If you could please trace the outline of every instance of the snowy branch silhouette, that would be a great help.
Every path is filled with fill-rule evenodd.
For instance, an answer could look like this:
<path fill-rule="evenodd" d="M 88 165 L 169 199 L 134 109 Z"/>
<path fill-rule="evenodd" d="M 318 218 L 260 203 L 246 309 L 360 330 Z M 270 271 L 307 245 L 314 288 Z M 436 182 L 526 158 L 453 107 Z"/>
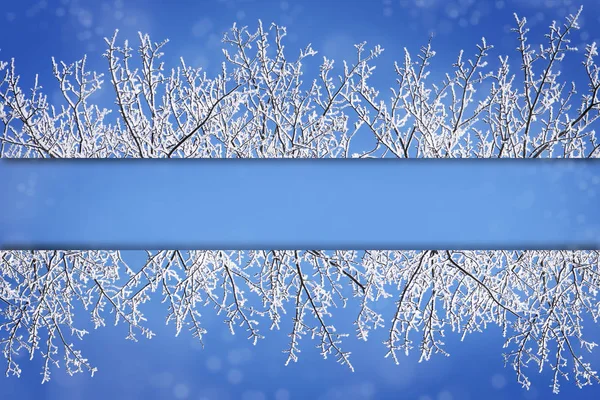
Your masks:
<path fill-rule="evenodd" d="M 577 50 L 570 46 L 569 34 L 578 29 L 578 14 L 567 17 L 564 24 L 552 23 L 544 45 L 535 50 L 527 41 L 526 19 L 515 16 L 521 81 L 516 80 L 506 57 L 500 56 L 498 69 L 485 68 L 491 47 L 483 38 L 471 60 L 461 51 L 450 73 L 440 82 L 430 82 L 428 69 L 435 54 L 430 42 L 422 48 L 415 61 L 406 49 L 403 62 L 395 65 L 396 80 L 388 99 L 368 83 L 376 68 L 370 64 L 384 51 L 379 45 L 368 51 L 366 43 L 356 44 L 356 60 L 343 63 L 343 74 L 334 79 L 334 61 L 324 57 L 319 72 L 308 86 L 302 82 L 304 59 L 317 54 L 309 44 L 293 61 L 285 58 L 283 40 L 287 29 L 274 25 L 265 31 L 261 23 L 255 33 L 235 26 L 223 37 L 225 61 L 218 77 L 209 78 L 202 68 L 189 68 L 182 59 L 180 66 L 167 72 L 161 59 L 166 41 L 154 44 L 147 35 L 139 34 L 138 61 L 134 66 L 134 49 L 127 43 L 117 46 L 117 34 L 106 39 L 109 76 L 114 92 L 117 117 L 113 124 L 108 121 L 110 111 L 88 103 L 88 98 L 101 87 L 103 75 L 87 71 L 85 58 L 71 65 L 53 61 L 53 71 L 67 105 L 59 108 L 50 105 L 37 82 L 28 96 L 20 87 L 14 61 L 0 63 L 5 78 L 0 82 L 1 157 L 90 158 L 130 157 L 143 158 L 199 158 L 222 157 L 245 158 L 336 158 L 340 157 L 509 158 L 600 158 L 600 147 L 593 128 L 600 111 L 600 84 L 596 42 L 586 46 L 581 71 L 587 75 L 587 92 L 579 95 L 574 83 L 560 82 L 559 66 L 568 53 Z M 351 147 L 360 136 L 369 143 Z M 267 40 L 270 32 L 275 36 L 275 46 Z M 479 91 L 481 99 L 476 101 L 475 94 Z"/>
<path fill-rule="evenodd" d="M 96 328 L 105 325 L 107 317 L 128 327 L 127 339 L 136 340 L 139 335 L 150 338 L 155 334 L 144 325 L 143 305 L 153 296 L 161 296 L 168 309 L 167 323 L 174 322 L 176 334 L 187 328 L 200 341 L 206 332 L 201 323 L 200 306 L 212 306 L 233 331 L 242 327 L 254 344 L 263 337 L 260 320 L 268 320 L 271 329 L 288 331 L 287 363 L 298 360 L 300 339 L 308 335 L 318 339 L 322 357 L 335 356 L 339 362 L 351 368 L 350 353 L 343 350 L 342 341 L 349 334 L 337 332 L 332 323 L 334 308 L 341 306 L 354 309 L 356 336 L 366 341 L 372 329 L 387 328 L 386 354 L 399 364 L 399 355 L 415 348 L 426 361 L 435 353 L 446 354 L 443 340 L 445 331 L 452 330 L 464 337 L 491 324 L 501 327 L 506 337 L 504 359 L 516 371 L 518 381 L 527 388 L 530 383 L 523 369 L 533 363 L 541 370 L 548 365 L 553 369 L 553 392 L 559 391 L 559 379 L 570 374 L 580 387 L 599 380 L 596 372 L 582 357 L 597 345 L 583 336 L 583 321 L 596 321 L 600 314 L 600 303 L 598 299 L 600 251 L 322 251 L 318 250 L 208 251 L 147 251 L 146 263 L 136 267 L 127 264 L 119 251 L 2 251 L 0 264 L 1 344 L 8 364 L 6 374 L 20 374 L 15 356 L 23 351 L 32 356 L 39 352 L 44 360 L 43 381 L 50 379 L 50 365 L 58 365 L 60 354 L 69 373 L 95 370 L 69 340 L 74 337 L 81 339 L 87 332 L 75 323 L 75 310 L 89 313 Z M 397 299 L 392 313 L 385 315 L 375 309 L 377 302 L 390 297 Z M 293 314 L 290 320 L 283 320 L 287 307 Z"/>
<path fill-rule="evenodd" d="M 486 69 L 491 46 L 483 39 L 471 60 L 460 53 L 451 73 L 438 83 L 429 81 L 429 68 L 435 53 L 429 43 L 422 48 L 415 62 L 407 50 L 402 63 L 394 65 L 397 79 L 388 99 L 368 83 L 376 68 L 371 64 L 384 49 L 358 44 L 355 61 L 343 64 L 343 74 L 334 79 L 334 61 L 325 58 L 316 77 L 307 87 L 302 80 L 304 59 L 317 54 L 309 44 L 292 62 L 283 53 L 286 29 L 275 25 L 253 32 L 234 26 L 226 35 L 222 74 L 210 79 L 203 70 L 182 64 L 168 73 L 160 61 L 165 42 L 155 43 L 140 33 L 137 66 L 130 45 L 117 46 L 117 34 L 107 39 L 106 59 L 118 117 L 110 123 L 109 111 L 87 101 L 103 85 L 103 76 L 86 70 L 86 57 L 70 66 L 53 60 L 53 70 L 67 106 L 50 105 L 37 82 L 28 95 L 20 86 L 14 62 L 0 62 L 4 77 L 0 84 L 0 119 L 2 126 L 0 158 L 363 158 L 378 157 L 427 158 L 599 158 L 600 148 L 593 128 L 600 115 L 600 83 L 596 43 L 585 46 L 582 69 L 589 81 L 586 93 L 579 95 L 574 83 L 561 82 L 558 66 L 570 51 L 568 36 L 578 28 L 579 13 L 551 26 L 544 45 L 535 50 L 527 42 L 526 18 L 516 18 L 521 81 L 515 79 L 506 57 L 499 57 L 498 69 Z M 387 355 L 399 364 L 399 355 L 415 348 L 426 361 L 435 353 L 445 354 L 443 336 L 449 329 L 464 336 L 496 324 L 506 334 L 504 361 L 516 371 L 518 382 L 529 388 L 525 366 L 551 367 L 553 390 L 558 394 L 561 377 L 571 376 L 580 388 L 600 379 L 583 356 L 597 345 L 583 337 L 583 322 L 599 318 L 599 251 L 329 251 L 305 250 L 243 251 L 148 251 L 144 265 L 127 265 L 119 251 L 0 251 L 0 342 L 7 365 L 6 374 L 19 375 L 18 353 L 43 356 L 43 383 L 49 380 L 52 365 L 63 364 L 69 373 L 96 370 L 71 342 L 88 334 L 75 323 L 75 313 L 89 313 L 96 328 L 104 326 L 109 318 L 128 327 L 128 339 L 154 336 L 145 323 L 143 308 L 152 296 L 161 296 L 178 335 L 185 328 L 201 341 L 206 330 L 202 327 L 199 306 L 212 306 L 232 330 L 242 327 L 254 343 L 263 337 L 262 320 L 289 333 L 288 362 L 298 360 L 300 341 L 305 335 L 318 339 L 322 357 L 334 356 L 342 364 L 353 367 L 341 340 L 348 335 L 333 328 L 333 312 L 337 306 L 355 306 L 356 337 L 366 341 L 372 329 L 388 329 Z M 385 298 L 396 298 L 394 313 L 384 315 L 373 306 Z M 288 321 L 283 318 L 289 304 L 292 316 Z M 270 33 L 275 36 L 274 45 L 267 40 Z M 476 91 L 484 95 L 475 102 Z"/>

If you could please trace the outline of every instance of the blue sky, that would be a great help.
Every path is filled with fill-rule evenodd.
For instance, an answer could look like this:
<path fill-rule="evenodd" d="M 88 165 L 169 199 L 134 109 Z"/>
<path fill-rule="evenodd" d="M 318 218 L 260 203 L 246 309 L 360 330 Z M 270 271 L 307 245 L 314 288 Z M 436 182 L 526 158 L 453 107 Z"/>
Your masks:
<path fill-rule="evenodd" d="M 379 44 L 386 50 L 376 63 L 378 67 L 372 82 L 386 92 L 394 81 L 393 62 L 402 60 L 405 46 L 414 56 L 432 33 L 436 34 L 433 44 L 436 53 L 432 74 L 448 72 L 460 49 L 464 49 L 467 55 L 474 54 L 482 35 L 496 48 L 490 53 L 490 61 L 498 55 L 510 54 L 517 61 L 515 34 L 509 32 L 515 25 L 513 11 L 528 18 L 531 44 L 540 44 L 552 19 L 562 19 L 583 4 L 585 8 L 580 22 L 582 29 L 574 34 L 572 46 L 600 39 L 593 26 L 598 23 L 600 12 L 594 8 L 595 0 L 525 0 L 491 0 L 487 1 L 463 0 L 447 1 L 437 0 L 327 1 L 223 0 L 198 1 L 188 0 L 115 0 L 99 1 L 77 0 L 42 0 L 32 1 L 6 2 L 2 9 L 4 20 L 0 27 L 0 60 L 15 58 L 23 86 L 28 88 L 37 72 L 51 99 L 59 99 L 58 86 L 51 76 L 51 57 L 70 63 L 88 53 L 88 68 L 103 72 L 107 69 L 106 59 L 101 56 L 106 47 L 103 38 L 111 35 L 118 27 L 120 41 L 127 39 L 134 45 L 137 41 L 137 32 L 148 33 L 154 41 L 171 40 L 165 49 L 166 68 L 177 66 L 182 56 L 190 66 L 201 66 L 210 74 L 218 73 L 223 59 L 221 37 L 235 23 L 255 30 L 259 18 L 267 25 L 273 22 L 288 27 L 286 49 L 292 58 L 310 42 L 319 53 L 314 59 L 318 64 L 307 65 L 315 74 L 323 56 L 337 60 L 340 66 L 342 59 L 352 60 L 356 56 L 353 44 L 365 41 L 370 45 Z M 580 59 L 576 55 L 564 64 L 563 73 L 566 79 L 581 80 Z M 112 101 L 111 88 L 106 85 L 97 101 Z"/>
<path fill-rule="evenodd" d="M 322 55 L 338 60 L 354 58 L 353 44 L 363 41 L 384 46 L 374 81 L 385 91 L 393 80 L 393 62 L 402 58 L 405 45 L 414 55 L 431 33 L 435 32 L 433 75 L 447 72 L 462 47 L 471 55 L 482 35 L 496 47 L 492 55 L 509 54 L 516 61 L 512 11 L 529 18 L 532 43 L 539 43 L 552 19 L 560 19 L 583 3 L 582 29 L 573 36 L 574 45 L 599 39 L 600 10 L 593 0 L 476 1 L 472 0 L 280 1 L 264 0 L 158 1 L 127 0 L 107 1 L 61 0 L 4 2 L 0 11 L 0 61 L 14 57 L 23 88 L 30 87 L 37 72 L 49 98 L 59 100 L 58 86 L 51 76 L 51 57 L 71 63 L 87 52 L 89 68 L 106 72 L 103 37 L 120 28 L 119 38 L 137 42 L 137 31 L 150 34 L 154 41 L 170 38 L 164 53 L 167 67 L 177 67 L 179 56 L 215 75 L 222 59 L 220 38 L 236 22 L 255 30 L 258 18 L 266 24 L 274 22 L 288 27 L 286 50 L 293 56 L 309 42 L 319 52 L 309 74 L 316 72 Z M 322 360 L 307 338 L 299 362 L 286 367 L 283 351 L 288 339 L 285 332 L 271 332 L 255 348 L 241 335 L 232 336 L 210 309 L 205 312 L 206 348 L 202 351 L 188 334 L 173 338 L 174 328 L 163 326 L 164 309 L 156 302 L 149 307 L 156 338 L 135 343 L 124 341 L 124 329 L 109 327 L 91 333 L 80 346 L 99 371 L 93 379 L 83 374 L 71 378 L 57 369 L 51 382 L 40 386 L 40 359 L 22 360 L 23 378 L 0 378 L 0 397 L 8 399 L 188 399 L 192 400 L 381 399 L 450 400 L 489 398 L 543 399 L 551 396 L 549 371 L 530 373 L 534 388 L 528 392 L 517 386 L 513 371 L 502 366 L 502 336 L 492 328 L 461 343 L 451 333 L 446 344 L 451 355 L 419 364 L 416 356 L 407 357 L 399 367 L 383 357 L 382 330 L 365 344 L 349 339 L 346 344 L 353 353 L 355 374 L 331 360 Z M 472 162 L 437 171 L 426 164 L 379 167 L 372 179 L 385 187 L 384 207 L 388 210 L 412 206 L 410 228 L 400 228 L 384 216 L 369 220 L 381 205 L 361 208 L 359 203 L 378 200 L 368 185 L 371 171 L 362 169 L 352 181 L 346 172 L 327 164 L 321 173 L 347 180 L 360 193 L 334 194 L 327 200 L 335 211 L 321 210 L 307 194 L 306 214 L 316 210 L 348 223 L 343 232 L 328 228 L 318 239 L 343 244 L 344 235 L 369 247 L 372 232 L 395 243 L 416 236 L 427 239 L 432 249 L 451 238 L 469 246 L 484 232 L 500 243 L 514 243 L 516 234 L 525 243 L 546 238 L 568 238 L 581 242 L 598 241 L 597 193 L 600 188 L 599 168 L 592 163 L 577 167 L 553 166 L 522 177 L 520 184 L 510 185 L 521 164 L 509 162 L 492 164 L 489 174 L 501 177 L 504 165 L 508 175 L 475 188 Z M 280 161 L 267 171 L 256 165 L 246 170 L 243 163 L 230 170 L 211 165 L 209 171 L 196 172 L 202 163 L 187 164 L 188 172 L 156 170 L 157 176 L 148 173 L 156 164 L 131 168 L 131 163 L 104 169 L 88 164 L 73 166 L 59 164 L 56 169 L 32 164 L 0 166 L 0 179 L 10 187 L 2 196 L 1 241 L 71 241 L 73 232 L 90 241 L 131 240 L 123 245 L 133 245 L 146 233 L 148 242 L 161 241 L 160 226 L 153 233 L 132 222 L 119 229 L 98 211 L 94 220 L 83 223 L 76 218 L 56 224 L 67 209 L 77 213 L 111 204 L 111 193 L 97 188 L 98 182 L 113 182 L 110 191 L 124 195 L 119 204 L 138 198 L 140 206 L 120 209 L 123 216 L 142 218 L 152 202 L 140 195 L 145 182 L 157 183 L 148 196 L 168 195 L 171 206 L 181 200 L 166 183 L 180 188 L 191 182 L 192 192 L 183 199 L 201 209 L 215 207 L 215 198 L 207 198 L 206 183 L 194 181 L 204 172 L 211 182 L 231 182 L 211 189 L 235 206 L 283 213 L 300 200 L 286 193 L 273 206 L 265 205 L 261 186 L 251 184 L 272 173 L 282 190 L 293 186 Z M 254 211 L 236 225 L 222 223 L 227 212 L 210 214 L 199 229 L 182 219 L 170 228 L 177 237 L 205 239 L 217 233 L 224 248 L 229 243 L 251 243 L 258 238 L 285 245 L 310 236 L 314 225 L 268 219 L 257 225 Z M 444 183 L 445 193 L 454 203 L 441 205 L 451 214 L 470 213 L 473 224 L 455 224 L 456 234 L 433 217 L 422 223 L 415 215 L 427 216 L 428 208 L 439 203 L 440 186 L 423 183 L 432 175 Z M 557 398 L 590 399 L 600 396 L 599 386 L 579 390 L 570 382 L 564 382 Z M 394 168 L 402 169 L 407 181 L 422 188 L 417 197 L 405 198 L 403 180 L 388 178 Z M 562 67 L 565 80 L 583 81 L 577 54 Z M 474 205 L 458 201 L 467 189 L 490 202 Z M 112 102 L 109 87 L 94 99 L 108 108 Z M 311 179 L 311 187 L 326 194 L 330 181 Z M 337 324 L 348 327 L 352 317 L 339 309 Z M 481 213 L 494 213 L 492 222 L 475 223 Z M 282 232 L 276 242 L 269 227 L 276 225 Z M 598 352 L 588 360 L 600 367 Z M 296 170 L 297 177 L 320 173 Z M 135 252 L 127 255 L 135 262 Z"/>

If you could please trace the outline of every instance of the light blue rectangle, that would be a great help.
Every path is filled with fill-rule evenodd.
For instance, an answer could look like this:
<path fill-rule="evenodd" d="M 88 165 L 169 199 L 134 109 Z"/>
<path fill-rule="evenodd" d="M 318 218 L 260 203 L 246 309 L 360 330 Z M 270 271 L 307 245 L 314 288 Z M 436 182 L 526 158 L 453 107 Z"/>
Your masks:
<path fill-rule="evenodd" d="M 445 248 L 597 248 L 600 242 L 597 194 L 600 189 L 600 163 L 569 160 L 537 161 L 479 160 L 182 160 L 177 161 L 109 160 L 33 161 L 1 160 L 0 177 L 4 191 L 1 197 L 0 243 L 3 248 L 79 248 L 171 248 L 194 249 L 221 248 L 235 249 L 280 248 L 376 248 L 399 249 Z"/>

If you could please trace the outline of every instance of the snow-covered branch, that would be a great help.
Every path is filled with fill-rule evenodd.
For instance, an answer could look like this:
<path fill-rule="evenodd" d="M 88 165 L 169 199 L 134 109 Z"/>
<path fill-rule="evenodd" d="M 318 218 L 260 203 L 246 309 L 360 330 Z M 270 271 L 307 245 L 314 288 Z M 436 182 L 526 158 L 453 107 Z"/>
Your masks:
<path fill-rule="evenodd" d="M 356 59 L 343 62 L 340 76 L 334 76 L 334 61 L 324 57 L 318 72 L 305 71 L 305 59 L 318 53 L 309 45 L 291 60 L 284 50 L 285 28 L 273 24 L 266 30 L 260 22 L 255 32 L 235 26 L 223 37 L 224 57 L 220 74 L 211 78 L 200 68 L 191 68 L 182 58 L 179 66 L 168 71 L 161 60 L 167 40 L 156 44 L 140 32 L 137 54 L 126 39 L 120 47 L 116 34 L 106 39 L 108 74 L 115 105 L 113 110 L 102 109 L 88 100 L 104 84 L 103 75 L 86 70 L 86 58 L 69 65 L 52 60 L 54 74 L 66 102 L 60 109 L 49 103 L 37 82 L 30 91 L 20 88 L 14 60 L 0 63 L 4 76 L 0 83 L 1 157 L 93 158 L 126 157 L 149 158 L 344 158 L 349 157 L 508 158 L 599 158 L 600 148 L 594 128 L 600 115 L 599 81 L 596 42 L 586 45 L 580 74 L 588 76 L 588 87 L 576 89 L 575 83 L 561 80 L 560 65 L 566 57 L 580 56 L 570 44 L 570 36 L 578 27 L 581 10 L 561 24 L 554 22 L 539 49 L 528 44 L 526 18 L 516 17 L 516 36 L 519 65 L 510 66 L 508 56 L 497 55 L 491 64 L 488 60 L 494 49 L 483 37 L 472 56 L 461 50 L 455 63 L 441 81 L 433 82 L 430 76 L 434 52 L 431 39 L 415 58 L 405 49 L 403 61 L 395 64 L 396 81 L 384 92 L 369 84 L 376 68 L 373 64 L 383 50 L 379 45 L 369 50 L 364 42 L 356 45 Z"/>
<path fill-rule="evenodd" d="M 387 329 L 386 352 L 398 363 L 400 354 L 416 349 L 426 361 L 435 353 L 446 354 L 443 337 L 453 331 L 465 338 L 469 333 L 482 331 L 490 325 L 500 326 L 505 336 L 505 361 L 515 369 L 519 383 L 527 387 L 529 382 L 523 368 L 533 363 L 541 372 L 545 365 L 554 370 L 553 386 L 557 392 L 559 378 L 571 374 L 579 387 L 598 381 L 597 374 L 582 357 L 597 345 L 585 336 L 583 324 L 600 319 L 600 251 L 323 251 L 319 250 L 209 251 L 146 251 L 146 261 L 137 266 L 128 265 L 119 251 L 3 251 L 0 255 L 0 345 L 7 363 L 6 373 L 19 375 L 20 370 L 14 356 L 24 351 L 32 356 L 38 352 L 46 360 L 43 380 L 49 380 L 51 364 L 64 364 L 70 373 L 94 369 L 69 340 L 74 337 L 81 339 L 87 332 L 79 327 L 74 318 L 90 318 L 96 328 L 103 326 L 109 313 L 115 324 L 125 324 L 128 339 L 136 340 L 137 333 L 150 338 L 155 334 L 145 326 L 144 305 L 154 296 L 161 296 L 168 310 L 167 323 L 174 322 L 176 334 L 188 330 L 201 340 L 206 331 L 202 326 L 201 310 L 207 305 L 221 315 L 234 334 L 241 327 L 254 343 L 265 337 L 264 324 L 288 332 L 291 342 L 286 350 L 289 362 L 298 360 L 301 339 L 307 335 L 318 339 L 318 346 L 324 358 L 333 353 L 339 362 L 352 368 L 350 353 L 343 349 L 343 338 L 350 335 L 335 328 L 335 310 L 341 306 L 355 311 L 356 337 L 365 341 L 372 329 Z M 387 298 L 395 299 L 395 306 L 388 312 L 377 311 L 376 303 Z"/>

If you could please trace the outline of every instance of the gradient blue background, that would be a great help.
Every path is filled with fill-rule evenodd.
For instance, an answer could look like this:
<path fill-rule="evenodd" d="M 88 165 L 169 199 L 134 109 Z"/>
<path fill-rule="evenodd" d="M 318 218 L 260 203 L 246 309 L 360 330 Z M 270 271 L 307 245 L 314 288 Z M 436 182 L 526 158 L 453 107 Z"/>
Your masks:
<path fill-rule="evenodd" d="M 0 217 L 0 248 L 44 248 L 48 249 L 121 248 L 239 249 L 290 248 L 429 249 L 433 244 L 439 248 L 483 249 L 512 248 L 597 248 L 600 244 L 600 217 L 597 194 L 600 189 L 600 162 L 580 160 L 443 160 L 353 160 L 144 160 L 56 161 L 0 160 L 0 178 L 5 184 Z"/>
<path fill-rule="evenodd" d="M 367 39 L 369 45 L 381 44 L 386 50 L 376 63 L 378 67 L 372 82 L 384 91 L 393 83 L 393 60 L 402 61 L 404 45 L 414 54 L 435 31 L 432 79 L 448 72 L 461 47 L 470 55 L 483 34 L 495 47 L 490 60 L 501 54 L 510 54 L 514 72 L 518 72 L 515 36 L 508 31 L 514 26 L 513 10 L 529 17 L 532 44 L 540 43 L 550 21 L 562 17 L 584 3 L 582 29 L 572 37 L 574 45 L 599 39 L 598 25 L 600 13 L 596 0 L 473 1 L 469 0 L 299 1 L 248 0 L 200 1 L 87 1 L 79 0 L 16 1 L 0 0 L 0 60 L 15 58 L 23 89 L 30 87 L 35 73 L 55 105 L 63 102 L 51 74 L 50 56 L 71 63 L 88 52 L 88 68 L 106 72 L 103 38 L 119 27 L 121 40 L 128 38 L 135 45 L 138 30 L 150 34 L 153 40 L 172 39 L 165 49 L 167 68 L 176 66 L 180 55 L 192 66 L 201 66 L 214 76 L 222 61 L 220 37 L 236 21 L 255 30 L 258 17 L 266 24 L 272 21 L 288 27 L 286 48 L 291 59 L 309 42 L 318 51 L 311 74 L 323 55 L 338 60 L 355 58 L 353 44 Z M 579 390 L 570 382 L 564 382 L 559 396 L 551 396 L 549 369 L 540 374 L 530 370 L 533 387 L 528 393 L 516 385 L 513 370 L 502 367 L 502 339 L 499 330 L 490 329 L 461 343 L 450 333 L 447 341 L 450 358 L 438 357 L 421 365 L 413 355 L 396 367 L 390 359 L 384 359 L 383 331 L 377 332 L 366 344 L 347 339 L 346 348 L 353 351 L 355 374 L 331 360 L 323 361 L 309 339 L 304 340 L 300 361 L 284 368 L 287 325 L 282 332 L 268 332 L 266 339 L 253 348 L 242 333 L 231 337 L 219 318 L 207 309 L 205 327 L 209 330 L 203 351 L 185 332 L 173 339 L 173 327 L 163 326 L 164 309 L 156 302 L 149 307 L 150 323 L 159 336 L 136 343 L 125 342 L 123 327 L 108 327 L 91 333 L 80 346 L 99 371 L 93 379 L 85 375 L 69 376 L 57 369 L 51 382 L 40 386 L 40 360 L 22 358 L 23 378 L 0 378 L 0 399 L 183 399 L 200 400 L 241 399 L 245 400 L 328 399 L 409 399 L 422 400 L 503 399 L 591 399 L 600 397 L 600 386 Z M 474 212 L 508 213 L 533 219 L 538 211 L 535 201 L 559 213 L 529 227 L 523 245 L 556 234 L 585 242 L 598 240 L 597 215 L 598 167 L 586 163 L 577 173 L 552 164 L 551 170 L 522 177 L 538 183 L 534 186 L 518 185 L 519 194 L 534 192 L 541 197 L 509 198 L 509 211 L 481 203 Z M 75 205 L 78 194 L 94 192 L 89 173 L 74 166 L 52 176 L 52 168 L 35 172 L 33 164 L 22 164 L 20 172 L 0 166 L 7 189 L 0 198 L 10 212 L 3 213 L 0 230 L 3 242 L 55 237 L 76 231 L 55 225 L 55 214 L 66 204 Z M 372 178 L 389 184 L 381 209 L 341 208 L 355 224 L 380 224 L 373 231 L 390 240 L 390 234 L 410 235 L 411 230 L 383 229 L 385 216 L 362 219 L 384 209 L 390 212 L 400 189 L 382 174 Z M 515 241 L 515 232 L 502 225 L 492 230 L 483 219 L 479 225 L 457 225 L 452 236 L 422 244 L 432 247 L 480 232 L 494 233 L 499 243 Z M 155 164 L 141 167 L 129 165 L 110 168 L 127 168 L 131 181 L 119 178 L 114 192 L 131 195 Z M 424 166 L 402 164 L 402 168 L 408 181 L 433 192 L 435 188 L 423 185 L 423 177 L 433 173 Z M 586 84 L 580 68 L 581 54 L 575 54 L 562 66 L 563 78 Z M 221 189 L 233 204 L 260 195 L 263 187 L 249 187 L 241 194 L 230 186 Z M 261 225 L 251 226 L 237 230 L 231 240 L 252 242 L 261 232 Z M 471 183 L 460 179 L 479 171 L 463 171 L 439 184 L 457 191 Z M 211 165 L 211 180 L 236 179 L 243 167 L 222 170 Z M 226 235 L 221 222 L 225 215 L 215 213 L 207 226 L 193 233 L 216 231 Z M 352 333 L 352 315 L 339 309 L 334 323 L 341 329 Z M 427 229 L 446 234 L 448 226 L 418 224 L 411 219 L 415 235 L 425 235 Z M 280 227 L 284 239 L 308 233 L 291 222 Z M 106 87 L 91 99 L 108 108 L 113 100 L 111 89 Z M 375 195 L 367 189 L 345 198 L 350 203 Z M 338 242 L 337 232 L 327 230 L 322 239 Z M 426 207 L 412 198 L 399 198 L 397 202 Z M 107 171 L 95 170 L 97 180 L 108 180 Z M 199 164 L 191 164 L 188 178 L 193 180 Z M 598 351 L 588 359 L 600 369 Z M 503 164 L 509 171 L 522 165 L 508 161 Z M 292 185 L 282 173 L 280 186 Z M 102 191 L 96 201 L 106 201 L 108 193 Z M 471 163 L 458 164 L 458 168 L 473 168 Z M 131 252 L 128 259 L 135 263 L 137 254 Z M 135 234 L 133 229 L 112 233 Z M 326 182 L 310 182 L 325 189 Z M 80 204 L 71 211 L 85 212 Z M 509 187 L 507 178 L 497 186 Z M 473 189 L 481 197 L 486 191 Z M 298 201 L 287 194 L 286 201 Z M 457 203 L 466 212 L 469 206 Z"/>

